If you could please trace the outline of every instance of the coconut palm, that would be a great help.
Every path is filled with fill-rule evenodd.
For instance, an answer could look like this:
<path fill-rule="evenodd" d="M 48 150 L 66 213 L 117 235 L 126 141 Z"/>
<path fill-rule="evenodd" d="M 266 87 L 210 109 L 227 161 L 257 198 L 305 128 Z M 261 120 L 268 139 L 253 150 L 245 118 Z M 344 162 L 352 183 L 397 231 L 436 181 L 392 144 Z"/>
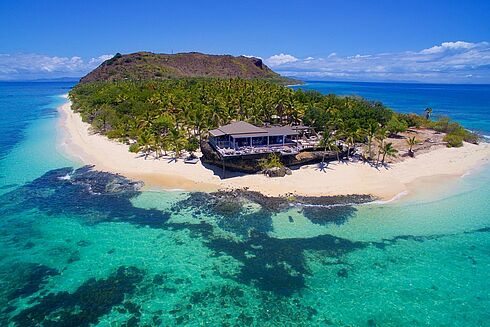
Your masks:
<path fill-rule="evenodd" d="M 174 160 L 177 161 L 177 160 L 180 156 L 182 151 L 185 147 L 186 140 L 179 129 L 172 129 L 170 132 L 169 136 L 170 146 L 171 144 L 171 149 L 174 153 Z"/>
<path fill-rule="evenodd" d="M 373 155 L 372 150 L 372 144 L 373 140 L 378 132 L 379 126 L 377 123 L 371 122 L 365 130 L 364 133 L 367 139 L 368 153 L 368 159 L 372 159 Z"/>
<path fill-rule="evenodd" d="M 143 116 L 139 119 L 138 123 L 138 127 L 142 129 L 146 128 L 147 127 L 151 127 L 155 118 L 152 112 L 148 111 L 146 111 Z"/>
<path fill-rule="evenodd" d="M 375 137 L 375 138 L 378 142 L 378 151 L 377 156 L 376 165 L 379 165 L 380 159 L 381 153 L 382 155 L 385 140 L 388 136 L 389 135 L 389 131 L 385 129 L 379 129 Z"/>
<path fill-rule="evenodd" d="M 351 147 L 354 148 L 354 152 L 355 150 L 355 145 L 357 140 L 363 137 L 363 131 L 360 129 L 350 129 L 344 132 L 345 138 L 347 145 L 347 159 L 349 159 L 350 155 L 350 151 Z"/>
<path fill-rule="evenodd" d="M 144 133 L 139 136 L 137 143 L 138 145 L 138 152 L 142 152 L 144 154 L 145 160 L 146 160 L 148 156 L 152 151 L 154 148 L 154 140 L 152 135 L 148 133 Z"/>
<path fill-rule="evenodd" d="M 335 138 L 333 138 L 331 133 L 327 130 L 325 130 L 325 131 L 322 138 L 320 142 L 320 146 L 324 148 L 321 165 L 322 169 L 325 165 L 325 158 L 326 152 L 327 150 L 332 151 L 336 151 L 337 155 L 337 159 L 339 159 L 338 152 L 338 146 L 337 146 Z"/>
<path fill-rule="evenodd" d="M 386 156 L 388 156 L 395 157 L 398 151 L 394 148 L 392 142 L 384 144 L 384 145 L 382 149 L 383 154 L 381 163 L 384 164 Z"/>
<path fill-rule="evenodd" d="M 407 139 L 406 138 L 406 142 L 409 146 L 408 153 L 410 156 L 413 156 L 413 149 L 412 151 L 413 146 L 419 143 L 420 143 L 415 137 L 411 137 Z"/>
<path fill-rule="evenodd" d="M 169 151 L 170 147 L 170 143 L 169 136 L 167 135 L 161 135 L 157 137 L 156 138 L 156 146 L 158 150 L 158 157 L 161 157 L 162 155 L 167 156 L 167 151 Z"/>

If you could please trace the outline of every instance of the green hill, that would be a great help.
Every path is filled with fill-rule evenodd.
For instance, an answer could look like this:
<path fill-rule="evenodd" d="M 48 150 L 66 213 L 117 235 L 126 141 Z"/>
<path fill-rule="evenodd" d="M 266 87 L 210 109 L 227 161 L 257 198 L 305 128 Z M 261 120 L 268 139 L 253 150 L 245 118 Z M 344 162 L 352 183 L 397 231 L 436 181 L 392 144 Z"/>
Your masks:
<path fill-rule="evenodd" d="M 98 81 L 139 80 L 187 78 L 203 77 L 218 78 L 233 78 L 269 80 L 281 84 L 292 84 L 300 83 L 302 82 L 284 77 L 273 71 L 263 63 L 262 59 L 242 56 L 237 57 L 229 55 L 210 55 L 194 52 L 189 53 L 167 54 L 158 54 L 147 52 L 138 52 L 125 55 L 117 54 L 112 58 L 104 62 L 97 68 L 88 74 L 79 81 L 83 83 Z"/>

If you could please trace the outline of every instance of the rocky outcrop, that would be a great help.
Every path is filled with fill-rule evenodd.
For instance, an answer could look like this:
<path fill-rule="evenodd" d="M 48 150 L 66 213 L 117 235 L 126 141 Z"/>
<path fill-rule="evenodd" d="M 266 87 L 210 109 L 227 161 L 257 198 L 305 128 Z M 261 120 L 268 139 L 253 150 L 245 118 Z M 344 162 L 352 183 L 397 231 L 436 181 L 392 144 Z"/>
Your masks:
<path fill-rule="evenodd" d="M 290 175 L 292 174 L 291 169 L 290 169 L 287 167 L 275 167 L 267 169 L 263 172 L 266 176 L 271 177 L 283 177 L 286 175 Z"/>
<path fill-rule="evenodd" d="M 215 192 L 208 193 L 196 192 L 189 194 L 188 199 L 178 204 L 181 210 L 187 209 L 191 207 L 195 207 L 213 214 L 225 215 L 245 212 L 242 206 L 246 203 L 253 203 L 268 211 L 276 213 L 290 209 L 291 205 L 302 206 L 310 206 L 321 207 L 324 209 L 330 209 L 336 206 L 349 206 L 371 202 L 377 199 L 371 195 L 359 194 L 328 196 L 301 196 L 293 194 L 287 194 L 275 197 L 265 195 L 259 192 L 253 191 L 246 189 L 235 189 L 231 190 L 222 190 Z M 230 206 L 239 207 L 231 210 Z"/>
<path fill-rule="evenodd" d="M 138 192 L 143 187 L 144 183 L 141 181 L 133 181 L 121 175 L 108 173 L 100 171 L 94 170 L 94 166 L 87 165 L 68 173 L 61 178 L 71 183 L 85 187 L 91 192 L 98 194 L 110 194 Z"/>
<path fill-rule="evenodd" d="M 324 151 L 304 151 L 292 156 L 283 157 L 283 162 L 288 166 L 293 166 L 300 165 L 317 163 L 322 161 L 324 153 Z M 328 161 L 336 160 L 337 157 L 335 152 L 331 151 L 327 151 L 325 155 L 325 160 Z"/>

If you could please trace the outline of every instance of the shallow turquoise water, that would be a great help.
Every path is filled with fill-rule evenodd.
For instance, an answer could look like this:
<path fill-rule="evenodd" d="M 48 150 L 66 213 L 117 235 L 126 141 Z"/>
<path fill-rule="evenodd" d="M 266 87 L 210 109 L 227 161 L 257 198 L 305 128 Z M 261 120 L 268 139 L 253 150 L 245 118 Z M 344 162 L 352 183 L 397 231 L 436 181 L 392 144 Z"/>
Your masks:
<path fill-rule="evenodd" d="M 103 193 L 96 188 L 105 178 L 79 173 L 59 168 L 77 166 L 56 151 L 58 115 L 53 109 L 63 100 L 55 95 L 63 94 L 71 84 L 52 85 L 0 85 L 0 97 L 2 115 L 20 124 L 13 146 L 5 147 L 0 164 L 0 325 L 32 326 L 38 324 L 48 326 L 98 325 L 103 326 L 141 325 L 156 326 L 188 325 L 335 326 L 485 326 L 489 320 L 490 224 L 490 170 L 487 166 L 460 179 L 448 181 L 437 188 L 430 186 L 400 201 L 383 204 L 369 204 L 341 210 L 293 207 L 281 212 L 266 210 L 255 204 L 244 206 L 241 211 L 226 215 L 207 205 L 209 198 L 204 195 L 181 192 Z M 4 112 L 8 101 L 12 107 L 17 94 L 23 99 L 13 116 Z M 0 136 L 13 132 L 5 130 L 3 124 Z"/>

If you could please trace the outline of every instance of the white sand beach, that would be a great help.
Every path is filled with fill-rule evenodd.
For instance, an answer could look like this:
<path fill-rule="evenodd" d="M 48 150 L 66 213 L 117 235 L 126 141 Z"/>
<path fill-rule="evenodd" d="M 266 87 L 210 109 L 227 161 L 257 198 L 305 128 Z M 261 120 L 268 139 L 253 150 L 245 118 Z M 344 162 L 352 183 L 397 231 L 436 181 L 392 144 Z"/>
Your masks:
<path fill-rule="evenodd" d="M 452 177 L 458 177 L 490 161 L 490 144 L 475 145 L 466 143 L 460 148 L 439 148 L 392 165 L 387 169 L 382 167 L 378 170 L 364 163 L 330 163 L 325 171 L 320 171 L 317 165 L 307 165 L 293 171 L 292 175 L 281 178 L 270 178 L 260 174 L 251 175 L 227 173 L 228 178 L 222 180 L 218 174 L 222 171 L 216 167 L 216 173 L 200 164 L 185 164 L 182 160 L 170 162 L 169 158 L 154 159 L 150 156 L 145 160 L 142 156 L 128 152 L 128 146 L 111 140 L 102 135 L 91 133 L 89 124 L 82 122 L 80 115 L 71 110 L 69 102 L 59 107 L 61 115 L 61 129 L 59 146 L 64 154 L 84 164 L 93 164 L 97 169 L 121 174 L 130 178 L 143 180 L 148 188 L 156 188 L 211 191 L 222 189 L 245 188 L 273 196 L 284 195 L 290 193 L 313 196 L 328 195 L 371 194 L 383 200 L 391 199 L 398 194 L 416 189 L 417 185 L 427 185 L 427 180 L 435 181 Z"/>

